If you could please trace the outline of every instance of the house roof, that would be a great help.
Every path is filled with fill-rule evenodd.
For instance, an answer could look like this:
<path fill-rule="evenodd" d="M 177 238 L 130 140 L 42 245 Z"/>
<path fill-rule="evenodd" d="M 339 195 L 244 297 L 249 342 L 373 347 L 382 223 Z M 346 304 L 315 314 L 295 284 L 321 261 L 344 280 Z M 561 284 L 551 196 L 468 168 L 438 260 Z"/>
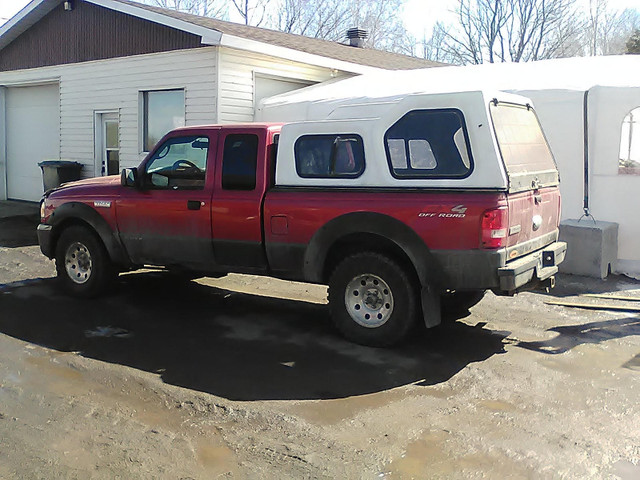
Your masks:
<path fill-rule="evenodd" d="M 330 59 L 337 69 L 360 73 L 376 69 L 395 70 L 406 70 L 439 66 L 443 64 L 410 56 L 367 48 L 360 48 L 329 41 L 262 28 L 249 26 L 211 18 L 199 16 L 125 0 L 81 0 L 90 3 L 201 36 L 203 45 L 219 45 L 248 50 L 253 50 L 285 58 L 305 56 L 304 60 L 320 64 L 322 58 L 327 67 L 326 60 Z M 64 0 L 34 0 L 0 29 L 0 50 L 60 4 Z"/>
<path fill-rule="evenodd" d="M 211 18 L 198 16 L 124 0 L 115 0 L 120 3 L 132 5 L 200 26 L 217 31 L 224 34 L 279 46 L 308 53 L 332 58 L 337 60 L 391 70 L 399 70 L 423 68 L 442 65 L 438 63 L 415 57 L 373 49 L 367 48 L 359 48 L 330 41 L 297 35 L 264 28 L 249 26 Z"/>

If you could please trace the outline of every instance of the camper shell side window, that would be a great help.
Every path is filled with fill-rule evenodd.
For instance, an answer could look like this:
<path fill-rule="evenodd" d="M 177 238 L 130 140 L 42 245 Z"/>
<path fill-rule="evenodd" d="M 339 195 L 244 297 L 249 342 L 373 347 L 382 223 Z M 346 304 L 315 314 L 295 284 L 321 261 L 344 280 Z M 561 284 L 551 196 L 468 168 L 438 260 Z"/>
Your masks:
<path fill-rule="evenodd" d="M 297 174 L 303 178 L 357 178 L 363 173 L 365 166 L 363 140 L 358 134 L 323 134 L 321 135 L 304 135 L 297 139 L 294 146 L 295 161 Z"/>
<path fill-rule="evenodd" d="M 414 110 L 409 112 L 388 129 L 385 135 L 385 150 L 391 174 L 398 179 L 434 178 L 467 178 L 473 170 L 473 161 L 469 146 L 469 140 L 462 111 L 455 109 L 435 109 L 433 110 Z"/>

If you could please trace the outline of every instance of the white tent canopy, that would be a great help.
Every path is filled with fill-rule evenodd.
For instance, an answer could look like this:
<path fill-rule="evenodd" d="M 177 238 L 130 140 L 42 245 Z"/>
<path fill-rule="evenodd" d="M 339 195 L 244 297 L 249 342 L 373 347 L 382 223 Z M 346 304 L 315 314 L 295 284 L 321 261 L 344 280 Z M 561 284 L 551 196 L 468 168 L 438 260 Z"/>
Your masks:
<path fill-rule="evenodd" d="M 318 104 L 357 99 L 365 100 L 414 93 L 435 93 L 489 89 L 514 91 L 563 90 L 584 92 L 595 86 L 620 87 L 640 87 L 640 56 L 624 56 L 583 57 L 548 60 L 535 62 L 488 64 L 460 67 L 456 66 L 432 68 L 417 70 L 389 71 L 362 75 L 343 80 L 335 80 L 267 99 L 262 103 L 261 114 L 270 117 L 277 107 L 284 107 L 289 104 L 304 105 L 313 110 L 305 113 L 316 117 L 314 109 Z"/>
<path fill-rule="evenodd" d="M 587 193 L 590 212 L 597 220 L 619 223 L 618 271 L 640 278 L 640 217 L 635 210 L 640 201 L 640 171 L 620 168 L 621 150 L 627 149 L 629 158 L 637 160 L 640 144 L 640 126 L 634 127 L 640 120 L 640 110 L 633 111 L 640 106 L 640 55 L 628 55 L 547 60 L 527 63 L 509 63 L 459 67 L 446 67 L 368 74 L 343 80 L 335 80 L 264 100 L 257 113 L 257 120 L 280 121 L 320 120 L 331 117 L 339 107 L 387 100 L 415 93 L 437 93 L 486 89 L 512 92 L 531 98 L 557 161 L 562 181 L 563 219 L 580 217 L 583 213 L 583 198 Z M 589 162 L 588 192 L 584 188 L 585 137 Z M 585 105 L 588 136 L 585 136 Z"/>

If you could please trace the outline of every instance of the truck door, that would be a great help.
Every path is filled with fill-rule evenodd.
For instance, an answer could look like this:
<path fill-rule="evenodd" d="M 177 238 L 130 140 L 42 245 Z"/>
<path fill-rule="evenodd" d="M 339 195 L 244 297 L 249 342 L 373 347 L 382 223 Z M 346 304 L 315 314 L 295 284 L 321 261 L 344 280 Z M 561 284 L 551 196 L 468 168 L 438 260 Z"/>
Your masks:
<path fill-rule="evenodd" d="M 232 267 L 236 270 L 250 272 L 263 272 L 267 270 L 267 263 L 263 245 L 262 214 L 262 203 L 268 183 L 267 164 L 267 140 L 269 133 L 265 128 L 245 128 L 226 128 L 221 131 L 218 146 L 218 158 L 222 158 L 222 167 L 216 170 L 212 212 L 212 224 L 215 256 L 219 265 Z"/>
<path fill-rule="evenodd" d="M 117 202 L 117 215 L 121 239 L 133 262 L 143 264 L 186 267 L 198 270 L 209 270 L 214 264 L 214 255 L 211 237 L 211 215 L 210 204 L 214 173 L 212 169 L 217 143 L 217 132 L 192 130 L 187 133 L 181 132 L 168 138 L 161 144 L 141 167 L 140 175 L 141 189 L 126 188 Z"/>

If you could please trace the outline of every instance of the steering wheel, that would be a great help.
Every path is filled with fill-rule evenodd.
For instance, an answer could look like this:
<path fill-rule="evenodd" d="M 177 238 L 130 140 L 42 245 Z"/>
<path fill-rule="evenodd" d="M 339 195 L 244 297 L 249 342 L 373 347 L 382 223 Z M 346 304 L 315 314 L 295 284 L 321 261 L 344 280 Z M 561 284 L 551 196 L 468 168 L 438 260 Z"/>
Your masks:
<path fill-rule="evenodd" d="M 197 165 L 190 161 L 185 159 L 180 159 L 175 162 L 172 167 L 174 171 L 191 169 L 195 169 L 200 172 L 200 168 Z"/>

